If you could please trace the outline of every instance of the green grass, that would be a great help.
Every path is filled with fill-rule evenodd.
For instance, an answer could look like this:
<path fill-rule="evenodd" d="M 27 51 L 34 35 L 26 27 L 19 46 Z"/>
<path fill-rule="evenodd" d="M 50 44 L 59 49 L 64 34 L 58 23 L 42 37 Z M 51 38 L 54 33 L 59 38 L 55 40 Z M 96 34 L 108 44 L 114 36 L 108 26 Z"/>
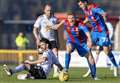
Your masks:
<path fill-rule="evenodd" d="M 90 78 L 92 77 L 82 78 L 82 75 L 86 72 L 86 68 L 71 68 L 70 71 L 70 77 L 69 81 L 65 82 L 62 83 L 119 83 L 120 83 L 120 76 L 116 77 L 113 76 L 113 71 L 112 71 L 108 68 L 97 68 L 97 75 L 101 80 L 96 81 L 92 79 Z M 52 72 L 50 75 L 48 79 L 44 80 L 30 80 L 32 79 L 26 80 L 18 80 L 16 77 L 17 74 L 12 76 L 11 77 L 6 75 L 2 68 L 2 66 L 0 66 L 0 83 L 61 83 L 58 79 L 53 79 L 52 76 Z M 120 74 L 120 71 L 119 72 Z"/>

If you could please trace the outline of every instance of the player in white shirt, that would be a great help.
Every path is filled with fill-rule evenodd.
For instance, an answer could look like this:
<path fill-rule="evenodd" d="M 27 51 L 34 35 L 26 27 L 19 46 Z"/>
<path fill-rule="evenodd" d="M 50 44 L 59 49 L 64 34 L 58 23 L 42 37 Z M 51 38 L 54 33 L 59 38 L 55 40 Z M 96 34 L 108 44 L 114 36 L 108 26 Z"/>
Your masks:
<path fill-rule="evenodd" d="M 51 6 L 48 4 L 46 4 L 44 8 L 44 14 L 38 17 L 34 25 L 33 33 L 36 39 L 36 44 L 38 45 L 40 41 L 38 41 L 42 38 L 45 38 L 49 40 L 52 46 L 52 50 L 53 52 L 56 56 L 57 58 L 58 56 L 58 47 L 56 42 L 56 38 L 55 35 L 56 37 L 55 30 L 56 30 L 63 24 L 62 20 L 58 25 L 57 18 L 55 18 L 55 17 L 51 15 Z M 53 77 L 57 77 L 58 76 L 57 67 L 54 67 L 54 72 Z"/>
<path fill-rule="evenodd" d="M 31 61 L 27 60 L 23 63 L 14 68 L 11 69 L 6 66 L 8 65 L 4 65 L 4 69 L 8 76 L 9 75 L 13 75 L 15 73 L 20 72 L 24 70 L 26 70 L 30 73 L 28 74 L 27 74 L 26 78 L 33 77 L 35 79 L 46 79 L 48 76 L 53 66 L 54 63 L 59 69 L 61 72 L 63 69 L 63 68 L 56 57 L 55 56 L 51 49 L 51 46 L 48 40 L 46 39 L 42 39 L 39 44 L 39 49 L 37 50 L 42 49 L 43 54 L 39 56 L 39 59 L 35 61 Z"/>

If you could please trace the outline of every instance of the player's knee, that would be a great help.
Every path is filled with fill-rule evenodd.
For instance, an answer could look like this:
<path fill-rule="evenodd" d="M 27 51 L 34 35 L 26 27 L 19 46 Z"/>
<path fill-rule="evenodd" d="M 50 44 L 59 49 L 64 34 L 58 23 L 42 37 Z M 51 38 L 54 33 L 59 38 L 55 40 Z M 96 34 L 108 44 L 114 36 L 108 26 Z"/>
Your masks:
<path fill-rule="evenodd" d="M 100 51 L 100 47 L 98 45 L 96 48 L 96 54 L 99 55 Z"/>
<path fill-rule="evenodd" d="M 110 51 L 108 47 L 103 47 L 103 50 L 106 55 L 108 55 L 109 51 Z"/>
<path fill-rule="evenodd" d="M 66 51 L 67 49 L 67 53 L 71 53 L 72 51 L 73 50 L 69 47 L 67 47 Z"/>
<path fill-rule="evenodd" d="M 91 64 L 95 64 L 94 59 L 89 59 L 89 63 Z"/>
<path fill-rule="evenodd" d="M 95 62 L 93 57 L 90 53 L 88 56 L 88 60 L 90 64 L 94 64 Z"/>

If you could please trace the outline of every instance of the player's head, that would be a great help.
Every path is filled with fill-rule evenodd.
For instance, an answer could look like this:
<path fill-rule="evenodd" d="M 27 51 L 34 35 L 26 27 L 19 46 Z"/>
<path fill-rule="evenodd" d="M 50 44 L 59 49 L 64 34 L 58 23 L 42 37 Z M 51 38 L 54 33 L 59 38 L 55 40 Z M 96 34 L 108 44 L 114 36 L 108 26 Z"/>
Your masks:
<path fill-rule="evenodd" d="M 77 2 L 80 8 L 85 8 L 89 2 L 89 0 L 77 0 Z"/>
<path fill-rule="evenodd" d="M 77 0 L 78 3 L 81 2 L 85 3 L 89 3 L 91 1 L 89 0 Z"/>
<path fill-rule="evenodd" d="M 24 33 L 20 32 L 19 33 L 18 35 L 22 37 L 24 37 Z"/>
<path fill-rule="evenodd" d="M 67 13 L 67 20 L 70 22 L 74 22 L 75 20 L 75 16 L 73 12 L 69 11 Z"/>
<path fill-rule="evenodd" d="M 50 4 L 46 4 L 44 7 L 44 15 L 45 13 L 48 17 L 51 16 L 51 9 L 52 9 Z"/>
<path fill-rule="evenodd" d="M 39 46 L 38 44 L 38 49 L 41 49 L 43 51 L 49 49 L 51 49 L 51 45 L 49 41 L 50 40 L 48 40 L 44 38 L 43 37 L 40 41 Z"/>

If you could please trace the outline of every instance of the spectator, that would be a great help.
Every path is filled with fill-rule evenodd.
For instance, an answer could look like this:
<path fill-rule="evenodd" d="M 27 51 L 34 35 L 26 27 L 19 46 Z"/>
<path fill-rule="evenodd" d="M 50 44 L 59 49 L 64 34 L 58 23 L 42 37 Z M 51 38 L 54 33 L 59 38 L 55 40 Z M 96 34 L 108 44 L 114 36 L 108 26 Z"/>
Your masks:
<path fill-rule="evenodd" d="M 16 38 L 15 42 L 17 47 L 17 49 L 22 50 L 26 49 L 28 44 L 29 44 L 29 41 L 21 31 Z"/>

